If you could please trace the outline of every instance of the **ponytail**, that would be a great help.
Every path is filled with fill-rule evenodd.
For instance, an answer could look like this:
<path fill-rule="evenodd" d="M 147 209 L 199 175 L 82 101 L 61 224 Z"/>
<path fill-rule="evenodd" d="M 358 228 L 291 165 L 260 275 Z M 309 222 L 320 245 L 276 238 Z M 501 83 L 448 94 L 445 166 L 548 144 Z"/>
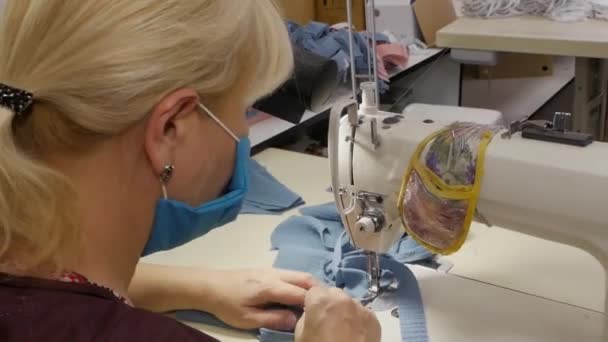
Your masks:
<path fill-rule="evenodd" d="M 71 216 L 73 211 L 61 205 L 69 203 L 62 198 L 70 196 L 72 192 L 68 183 L 64 178 L 18 146 L 13 127 L 15 112 L 6 107 L 0 107 L 0 265 L 7 261 L 7 257 L 19 261 L 18 269 L 29 270 L 43 265 L 55 267 L 61 263 L 62 257 L 60 251 L 68 244 L 78 239 L 77 229 Z"/>

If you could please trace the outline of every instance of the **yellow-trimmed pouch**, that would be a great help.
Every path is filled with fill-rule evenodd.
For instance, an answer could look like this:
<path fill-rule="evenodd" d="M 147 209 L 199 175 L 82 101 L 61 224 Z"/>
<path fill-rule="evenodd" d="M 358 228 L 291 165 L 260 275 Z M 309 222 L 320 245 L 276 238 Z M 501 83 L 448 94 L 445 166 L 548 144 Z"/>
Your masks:
<path fill-rule="evenodd" d="M 475 215 L 484 169 L 485 152 L 494 135 L 502 127 L 460 122 L 432 134 L 420 143 L 410 161 L 409 166 L 403 177 L 398 203 L 402 222 L 408 234 L 419 243 L 431 251 L 443 255 L 454 253 L 460 249 L 467 237 L 471 223 Z"/>

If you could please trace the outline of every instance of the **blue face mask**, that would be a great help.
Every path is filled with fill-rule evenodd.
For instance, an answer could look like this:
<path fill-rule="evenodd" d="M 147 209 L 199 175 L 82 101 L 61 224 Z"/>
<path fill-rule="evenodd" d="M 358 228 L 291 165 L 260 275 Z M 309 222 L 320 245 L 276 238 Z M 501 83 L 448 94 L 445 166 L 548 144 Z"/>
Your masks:
<path fill-rule="evenodd" d="M 159 200 L 156 207 L 154 224 L 148 241 L 143 251 L 142 256 L 148 255 L 157 252 L 172 249 L 204 235 L 215 228 L 222 226 L 235 220 L 239 213 L 248 187 L 248 169 L 250 154 L 250 140 L 246 137 L 238 138 L 205 107 L 201 105 L 202 109 L 231 136 L 237 141 L 234 171 L 231 180 L 222 196 L 198 207 L 192 207 L 185 203 L 168 199 L 163 185 L 164 198 Z"/>

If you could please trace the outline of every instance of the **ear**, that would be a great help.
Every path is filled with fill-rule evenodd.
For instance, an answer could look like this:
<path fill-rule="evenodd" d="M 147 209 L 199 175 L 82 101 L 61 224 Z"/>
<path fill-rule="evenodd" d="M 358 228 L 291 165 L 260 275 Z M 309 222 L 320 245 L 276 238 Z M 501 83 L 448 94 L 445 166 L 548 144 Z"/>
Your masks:
<path fill-rule="evenodd" d="M 184 126 L 179 122 L 188 116 L 197 113 L 197 107 L 200 100 L 197 92 L 193 89 L 180 89 L 169 94 L 162 98 L 158 104 L 153 108 L 146 125 L 145 140 L 144 146 L 150 162 L 155 172 L 159 175 L 167 164 L 172 164 L 174 160 L 174 152 L 180 140 Z"/>

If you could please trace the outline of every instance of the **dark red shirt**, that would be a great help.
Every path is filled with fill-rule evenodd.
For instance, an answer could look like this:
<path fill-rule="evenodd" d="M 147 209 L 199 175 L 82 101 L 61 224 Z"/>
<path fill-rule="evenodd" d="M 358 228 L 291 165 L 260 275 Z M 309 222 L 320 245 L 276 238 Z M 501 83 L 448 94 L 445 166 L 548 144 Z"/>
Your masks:
<path fill-rule="evenodd" d="M 175 341 L 198 342 L 216 342 L 218 341 L 173 319 L 129 306 L 116 297 L 111 291 L 91 284 L 66 283 L 59 281 L 17 277 L 0 274 L 0 342 L 89 342 L 128 342 L 135 341 L 164 342 Z"/>

